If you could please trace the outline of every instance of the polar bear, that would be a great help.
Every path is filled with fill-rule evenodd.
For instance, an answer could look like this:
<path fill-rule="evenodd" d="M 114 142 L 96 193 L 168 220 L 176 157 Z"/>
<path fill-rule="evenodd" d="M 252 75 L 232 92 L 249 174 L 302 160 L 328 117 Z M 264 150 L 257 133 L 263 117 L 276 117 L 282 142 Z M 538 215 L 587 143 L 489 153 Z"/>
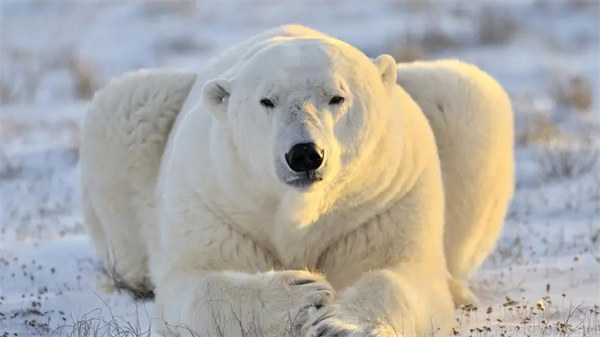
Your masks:
<path fill-rule="evenodd" d="M 162 335 L 255 336 L 421 336 L 448 332 L 453 323 L 453 303 L 474 299 L 464 282 L 494 247 L 513 188 L 512 114 L 508 98 L 498 83 L 476 68 L 453 60 L 399 65 L 387 54 L 372 60 L 348 44 L 303 26 L 289 25 L 270 30 L 229 49 L 197 72 L 161 70 L 135 72 L 116 80 L 94 97 L 84 122 L 80 174 L 83 213 L 99 258 L 124 284 L 142 292 L 155 289 L 157 333 Z"/>

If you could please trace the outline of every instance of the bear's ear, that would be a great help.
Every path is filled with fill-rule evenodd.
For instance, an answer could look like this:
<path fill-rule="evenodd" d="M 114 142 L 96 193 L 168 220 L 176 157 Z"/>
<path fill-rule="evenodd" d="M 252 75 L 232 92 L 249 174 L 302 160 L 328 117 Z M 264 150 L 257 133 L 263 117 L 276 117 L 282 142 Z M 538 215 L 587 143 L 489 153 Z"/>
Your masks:
<path fill-rule="evenodd" d="M 395 59 L 391 56 L 387 54 L 383 54 L 375 58 L 374 63 L 379 70 L 380 75 L 382 80 L 384 84 L 389 90 L 392 86 L 396 84 L 397 74 L 397 68 L 396 70 L 397 65 Z"/>
<path fill-rule="evenodd" d="M 223 120 L 227 111 L 228 100 L 229 100 L 231 88 L 229 81 L 222 79 L 217 79 L 206 82 L 202 89 L 202 99 L 203 103 L 207 109 L 213 113 L 219 120 Z"/>

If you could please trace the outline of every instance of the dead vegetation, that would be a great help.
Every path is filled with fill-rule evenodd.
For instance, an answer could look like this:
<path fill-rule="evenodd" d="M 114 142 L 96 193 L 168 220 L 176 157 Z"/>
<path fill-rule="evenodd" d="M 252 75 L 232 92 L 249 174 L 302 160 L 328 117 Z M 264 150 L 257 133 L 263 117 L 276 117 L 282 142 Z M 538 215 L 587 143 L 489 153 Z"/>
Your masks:
<path fill-rule="evenodd" d="M 592 86 L 588 79 L 580 75 L 572 75 L 568 76 L 558 76 L 554 83 L 551 91 L 551 95 L 560 106 L 568 108 L 571 108 L 577 112 L 582 113 L 586 113 L 591 111 L 593 100 Z"/>
<path fill-rule="evenodd" d="M 411 62 L 417 60 L 426 60 L 429 55 L 449 50 L 467 47 L 474 44 L 487 45 L 498 45 L 507 43 L 515 36 L 519 29 L 516 21 L 512 14 L 504 7 L 489 5 L 483 5 L 480 11 L 471 14 L 458 5 L 450 9 L 453 14 L 472 22 L 474 35 L 462 36 L 444 29 L 436 23 L 436 18 L 432 16 L 427 26 L 420 30 L 414 30 L 408 29 L 403 36 L 390 39 L 385 45 L 396 46 L 391 50 L 386 50 L 399 62 Z M 420 6 L 428 7 L 429 3 L 425 1 Z"/>
<path fill-rule="evenodd" d="M 57 336 L 78 337 L 150 337 L 152 333 L 152 320 L 147 310 L 141 311 L 137 304 L 132 315 L 123 316 L 115 314 L 107 302 L 98 295 L 96 296 L 103 302 L 104 308 L 97 308 L 79 316 L 72 316 L 68 319 L 63 318 L 64 322 L 55 329 L 39 336 L 59 337 Z M 194 337 L 230 337 L 224 333 L 220 320 L 224 318 L 217 315 L 213 307 L 213 317 L 216 325 L 217 335 L 211 335 L 193 330 L 184 325 L 174 325 L 163 322 L 166 329 L 167 337 L 178 337 L 183 331 L 187 335 Z M 234 336 L 247 337 L 265 337 L 260 323 L 256 318 L 246 327 L 234 311 L 233 307 L 229 304 L 231 312 L 239 327 L 239 332 Z M 294 324 L 296 315 L 289 315 L 289 326 L 281 337 L 300 337 L 300 327 Z M 224 304 L 220 300 L 214 303 Z"/>
<path fill-rule="evenodd" d="M 151 326 L 142 326 L 139 314 L 139 309 L 137 306 L 133 317 L 126 317 L 114 314 L 107 303 L 105 301 L 105 308 L 109 315 L 104 315 L 102 308 L 98 308 L 91 311 L 80 316 L 71 316 L 68 320 L 46 335 L 50 337 L 66 336 L 69 337 L 151 337 Z M 146 321 L 150 321 L 150 317 L 147 311 L 145 311 Z"/>
<path fill-rule="evenodd" d="M 429 25 L 422 34 L 418 34 L 410 32 L 400 38 L 390 39 L 388 45 L 397 46 L 389 52 L 395 58 L 397 62 L 410 62 L 418 60 L 424 60 L 429 59 L 427 55 L 441 51 L 457 47 L 459 44 L 457 40 L 438 26 L 434 25 Z"/>
<path fill-rule="evenodd" d="M 477 39 L 480 44 L 487 45 L 495 45 L 504 44 L 510 41 L 515 36 L 518 31 L 518 25 L 513 15 L 505 8 L 501 8 L 497 6 L 485 5 L 482 8 L 475 22 L 475 29 L 477 33 Z"/>
<path fill-rule="evenodd" d="M 543 173 L 546 178 L 571 177 L 579 176 L 589 172 L 596 166 L 600 152 L 597 146 L 593 144 L 592 140 L 588 140 L 581 144 L 573 146 L 573 145 L 563 142 L 557 140 L 541 148 L 538 158 L 538 162 Z"/>
<path fill-rule="evenodd" d="M 506 337 L 513 336 L 532 336 L 563 337 L 575 335 L 585 337 L 597 336 L 600 332 L 600 309 L 598 305 L 588 306 L 583 304 L 575 306 L 571 304 L 567 306 L 557 306 L 548 294 L 535 303 L 529 303 L 523 299 L 519 300 L 506 296 L 503 304 L 498 307 L 490 307 L 480 311 L 474 305 L 465 305 L 460 308 L 461 315 L 457 318 L 457 322 L 468 325 L 473 318 L 484 316 L 487 324 L 469 328 L 467 334 L 454 330 L 453 336 L 467 336 L 471 337 L 498 336 Z M 563 293 L 560 298 L 563 303 L 567 295 Z M 551 284 L 546 284 L 548 291 Z M 514 323 L 516 318 L 518 323 Z"/>
<path fill-rule="evenodd" d="M 32 102 L 39 98 L 43 89 L 59 90 L 60 95 L 67 95 L 72 98 L 87 99 L 98 89 L 99 84 L 95 76 L 93 67 L 89 61 L 82 58 L 71 48 L 62 49 L 53 54 L 40 53 L 16 48 L 9 50 L 6 46 L 3 51 L 3 62 L 15 72 L 0 72 L 0 97 L 3 103 L 20 102 Z M 60 88 L 55 88 L 51 82 L 43 82 L 54 77 L 64 78 L 68 85 L 62 84 Z"/>
<path fill-rule="evenodd" d="M 0 181 L 7 180 L 13 180 L 17 178 L 23 171 L 23 167 L 13 164 L 9 158 L 5 155 L 4 151 L 0 147 Z"/>
<path fill-rule="evenodd" d="M 559 132 L 546 114 L 526 114 L 519 119 L 516 132 L 516 143 L 522 145 L 526 145 L 545 144 L 558 137 Z"/>
<path fill-rule="evenodd" d="M 394 45 L 398 45 L 389 53 L 394 57 L 397 62 L 403 63 L 410 62 L 427 59 L 427 53 L 424 47 L 417 41 L 407 38 L 402 42 Z"/>
<path fill-rule="evenodd" d="M 533 336 L 564 337 L 574 335 L 585 337 L 599 336 L 600 330 L 600 309 L 598 305 L 588 306 L 583 304 L 575 306 L 571 304 L 563 305 L 557 305 L 548 294 L 535 303 L 529 303 L 523 299 L 519 300 L 506 296 L 504 302 L 500 306 L 488 307 L 481 310 L 477 307 L 472 305 L 465 305 L 460 308 L 456 321 L 462 328 L 452 330 L 451 336 L 479 337 L 488 336 L 516 337 L 521 336 Z M 137 306 L 132 318 L 114 314 L 105 301 L 105 310 L 98 308 L 77 317 L 72 316 L 57 328 L 50 332 L 46 330 L 39 336 L 98 337 L 151 337 L 151 326 L 144 323 L 150 321 L 150 317 L 146 309 L 142 314 Z M 178 336 L 181 330 L 194 337 L 213 337 L 192 330 L 184 326 L 166 325 L 170 337 Z M 240 321 L 240 332 L 238 336 L 249 337 L 263 337 L 264 333 L 256 321 L 251 330 L 242 326 Z M 298 333 L 286 332 L 282 337 L 297 337 Z M 470 325 L 472 320 L 485 321 L 483 325 Z M 217 329 L 217 337 L 225 337 L 221 329 Z M 562 294 L 559 302 L 565 302 L 567 295 Z M 428 337 L 440 336 L 435 333 L 429 333 Z M 141 320 L 140 314 L 146 315 Z M 549 291 L 550 284 L 545 285 Z"/>
<path fill-rule="evenodd" d="M 94 77 L 93 67 L 86 61 L 80 57 L 74 52 L 70 51 L 67 61 L 67 65 L 73 81 L 76 97 L 83 99 L 88 99 L 92 97 L 94 93 L 98 88 L 98 84 Z"/>
<path fill-rule="evenodd" d="M 515 140 L 516 144 L 532 148 L 540 170 L 544 178 L 575 177 L 588 173 L 595 168 L 600 154 L 600 142 L 598 124 L 589 121 L 589 117 L 593 108 L 593 89 L 586 77 L 579 75 L 568 75 L 555 72 L 552 83 L 549 87 L 549 98 L 544 100 L 534 100 L 531 95 L 515 95 L 512 99 L 515 112 Z"/>

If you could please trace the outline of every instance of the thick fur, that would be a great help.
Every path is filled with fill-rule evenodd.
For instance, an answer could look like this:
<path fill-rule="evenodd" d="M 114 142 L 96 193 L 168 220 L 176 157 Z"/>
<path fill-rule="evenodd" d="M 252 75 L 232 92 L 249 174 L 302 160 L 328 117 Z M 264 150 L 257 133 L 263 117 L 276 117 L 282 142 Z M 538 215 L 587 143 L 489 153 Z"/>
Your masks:
<path fill-rule="evenodd" d="M 476 68 L 455 62 L 428 63 L 399 66 L 386 54 L 372 61 L 351 46 L 301 26 L 285 26 L 266 32 L 224 52 L 197 74 L 162 71 L 127 75 L 96 95 L 85 120 L 81 165 L 81 183 L 84 214 L 99 256 L 133 287 L 151 287 L 148 276 L 156 286 L 158 332 L 167 335 L 244 335 L 369 336 L 445 334 L 451 328 L 453 300 L 470 296 L 463 282 L 493 248 L 512 187 L 512 141 L 511 108 L 500 86 Z M 317 143 L 325 150 L 325 161 L 319 172 L 323 180 L 303 189 L 286 183 L 299 177 L 285 167 L 284 154 L 293 144 L 310 141 Z M 276 106 L 269 110 L 258 103 L 265 95 L 275 100 Z M 346 97 L 338 106 L 327 103 L 334 93 Z M 447 223 L 444 254 L 444 215 Z M 444 214 L 444 195 L 450 200 Z M 449 243 L 467 247 L 449 249 Z M 497 183 L 509 186 L 489 189 Z"/>
<path fill-rule="evenodd" d="M 445 249 L 448 268 L 453 278 L 450 283 L 457 304 L 477 302 L 466 286 L 466 282 L 475 270 L 492 251 L 499 236 L 508 205 L 514 191 L 513 115 L 509 99 L 499 84 L 491 77 L 474 66 L 454 60 L 444 60 L 433 62 L 418 62 L 398 65 L 397 81 L 419 105 L 429 121 L 435 135 L 442 170 L 445 194 Z"/>
<path fill-rule="evenodd" d="M 154 193 L 161 159 L 172 126 L 196 78 L 196 74 L 177 71 L 159 70 L 143 70 L 125 75 L 111 82 L 109 86 L 96 94 L 88 109 L 83 126 L 83 143 L 80 155 L 80 188 L 83 215 L 97 254 L 110 274 L 125 285 L 143 293 L 153 288 L 149 275 L 149 250 L 157 246 L 154 228 L 143 225 L 154 222 L 152 215 L 155 203 Z"/>

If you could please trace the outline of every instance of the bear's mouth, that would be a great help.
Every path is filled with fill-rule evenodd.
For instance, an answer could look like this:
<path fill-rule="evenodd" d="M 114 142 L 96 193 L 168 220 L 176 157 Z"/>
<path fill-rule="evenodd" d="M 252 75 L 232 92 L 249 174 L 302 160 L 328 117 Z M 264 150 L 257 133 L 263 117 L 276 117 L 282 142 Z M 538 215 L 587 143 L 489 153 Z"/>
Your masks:
<path fill-rule="evenodd" d="M 314 170 L 310 170 L 306 171 L 300 172 L 290 179 L 286 179 L 285 183 L 293 187 L 303 189 L 311 186 L 323 180 L 321 172 Z"/>

